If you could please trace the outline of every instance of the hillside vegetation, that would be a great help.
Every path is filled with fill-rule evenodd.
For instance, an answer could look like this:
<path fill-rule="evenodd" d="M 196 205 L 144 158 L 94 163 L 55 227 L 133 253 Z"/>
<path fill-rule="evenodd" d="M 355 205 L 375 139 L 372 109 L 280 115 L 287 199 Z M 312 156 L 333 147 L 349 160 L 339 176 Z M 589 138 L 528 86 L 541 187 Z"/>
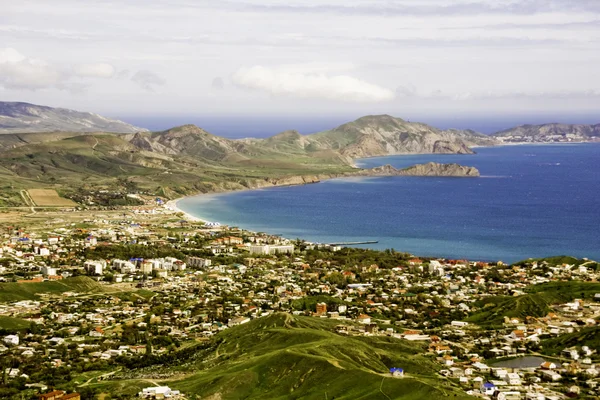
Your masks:
<path fill-rule="evenodd" d="M 217 346 L 211 353 L 206 355 L 202 367 L 207 368 L 171 385 L 187 393 L 193 393 L 204 397 L 213 396 L 224 399 L 380 399 L 429 399 L 450 396 L 461 398 L 468 398 L 436 373 L 437 367 L 431 359 L 418 354 L 422 348 L 388 337 L 349 337 L 335 333 L 337 321 L 280 314 L 274 314 L 222 332 L 215 338 Z M 405 369 L 407 376 L 403 378 L 392 378 L 389 374 L 389 367 L 400 367 Z"/>
<path fill-rule="evenodd" d="M 119 189 L 127 187 L 129 191 L 142 191 L 166 197 L 175 197 L 189 194 L 317 182 L 324 179 L 360 172 L 353 164 L 354 158 L 396 154 L 423 153 L 472 153 L 468 146 L 483 143 L 494 144 L 493 140 L 471 131 L 442 131 L 421 123 L 413 123 L 385 115 L 365 117 L 326 132 L 304 136 L 295 131 L 287 131 L 266 139 L 249 139 L 233 140 L 213 135 L 194 125 L 186 125 L 161 132 L 139 132 L 123 135 L 108 133 L 55 132 L 44 135 L 36 133 L 0 135 L 0 173 L 6 198 L 0 200 L 8 206 L 18 200 L 17 191 L 41 186 L 67 194 L 76 190 Z M 416 169 L 405 174 L 437 174 L 428 166 L 426 173 Z"/>
<path fill-rule="evenodd" d="M 90 293 L 102 291 L 103 287 L 95 281 L 87 277 L 74 277 L 65 279 L 58 281 L 52 281 L 25 283 L 0 283 L 0 302 L 11 302 L 23 300 L 39 300 L 39 295 L 44 294 L 58 294 L 67 292 Z"/>
<path fill-rule="evenodd" d="M 577 298 L 592 298 L 594 294 L 600 292 L 600 283 L 593 283 L 577 281 L 569 281 L 567 282 L 553 282 L 530 287 L 525 295 L 515 296 L 493 296 L 476 302 L 476 306 L 480 309 L 469 317 L 468 321 L 484 326 L 498 326 L 502 325 L 504 316 L 523 319 L 529 316 L 534 318 L 545 317 L 551 310 L 551 305 L 560 304 L 571 301 Z"/>

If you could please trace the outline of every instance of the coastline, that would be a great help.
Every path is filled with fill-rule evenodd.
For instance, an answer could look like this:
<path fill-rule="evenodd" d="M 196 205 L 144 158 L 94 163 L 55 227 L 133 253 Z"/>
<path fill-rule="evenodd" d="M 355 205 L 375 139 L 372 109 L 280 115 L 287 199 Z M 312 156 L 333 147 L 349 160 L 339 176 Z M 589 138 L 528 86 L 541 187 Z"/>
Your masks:
<path fill-rule="evenodd" d="M 188 213 L 181 209 L 177 206 L 177 202 L 187 197 L 181 197 L 176 199 L 170 200 L 165 204 L 165 208 L 176 213 L 180 213 L 183 214 L 183 218 L 191 222 L 201 222 L 205 223 L 208 222 L 207 220 L 197 217 Z"/>

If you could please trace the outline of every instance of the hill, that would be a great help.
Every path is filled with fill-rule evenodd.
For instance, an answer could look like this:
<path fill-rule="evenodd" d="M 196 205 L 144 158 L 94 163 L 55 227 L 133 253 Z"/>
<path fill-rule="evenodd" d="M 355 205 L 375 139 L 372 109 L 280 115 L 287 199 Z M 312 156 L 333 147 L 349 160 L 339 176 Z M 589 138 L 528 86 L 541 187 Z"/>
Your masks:
<path fill-rule="evenodd" d="M 102 286 L 95 281 L 87 277 L 74 277 L 56 281 L 48 281 L 36 283 L 0 283 L 0 302 L 11 302 L 23 300 L 37 300 L 41 294 L 58 294 L 68 292 L 89 293 L 98 292 L 103 290 Z"/>
<path fill-rule="evenodd" d="M 551 311 L 551 306 L 571 301 L 577 298 L 592 298 L 594 294 L 600 292 L 600 283 L 593 283 L 577 281 L 567 281 L 563 282 L 554 282 L 532 286 L 528 289 L 526 294 L 518 296 L 494 296 L 486 298 L 475 303 L 478 309 L 466 320 L 487 327 L 502 325 L 504 316 L 522 319 L 529 317 L 537 318 L 544 317 Z"/>
<path fill-rule="evenodd" d="M 276 313 L 221 332 L 213 340 L 213 346 L 207 350 L 201 350 L 194 359 L 200 360 L 183 367 L 179 365 L 176 369 L 181 373 L 184 367 L 191 373 L 184 378 L 167 382 L 170 387 L 180 389 L 184 394 L 216 399 L 386 399 L 429 399 L 450 396 L 459 399 L 469 398 L 458 388 L 437 373 L 438 367 L 430 358 L 418 354 L 424 349 L 417 345 L 386 337 L 347 336 L 336 333 L 336 327 L 343 322 Z M 389 373 L 390 366 L 404 368 L 406 374 L 404 378 L 392 378 Z M 111 390 L 120 390 L 133 386 L 116 380 Z"/>
<path fill-rule="evenodd" d="M 540 344 L 541 348 L 540 352 L 549 355 L 559 355 L 562 350 L 566 348 L 587 346 L 591 349 L 600 349 L 600 327 L 596 326 L 594 327 L 588 327 L 576 332 L 566 334 L 553 338 L 543 340 Z M 599 354 L 595 354 L 593 358 L 598 358 Z"/>
<path fill-rule="evenodd" d="M 190 194 L 317 182 L 334 177 L 357 175 L 371 175 L 478 176 L 478 172 L 471 168 L 454 165 L 445 166 L 434 164 L 398 171 L 389 169 L 360 170 L 353 165 L 353 158 L 360 156 L 380 155 L 384 150 L 391 154 L 402 152 L 471 152 L 465 143 L 480 143 L 484 136 L 468 131 L 440 131 L 422 124 L 415 124 L 387 116 L 374 116 L 363 118 L 328 132 L 304 136 L 295 131 L 287 131 L 266 139 L 251 139 L 233 140 L 216 136 L 194 125 L 186 125 L 159 132 L 137 132 L 129 134 L 67 132 L 14 134 L 0 135 L 0 175 L 2 179 L 0 204 L 13 205 L 19 200 L 18 190 L 35 187 L 58 190 L 62 194 L 76 198 L 84 198 L 92 191 L 100 189 L 140 191 L 169 198 Z M 365 145 L 374 141 L 381 143 L 385 139 L 387 144 L 378 150 Z M 414 144 L 421 141 L 426 144 L 421 147 Z M 73 193 L 81 190 L 85 192 L 80 196 Z"/>
<path fill-rule="evenodd" d="M 591 125 L 579 124 L 572 124 L 550 123 L 549 124 L 533 125 L 523 125 L 498 132 L 493 134 L 492 137 L 504 143 L 537 143 L 560 142 L 583 142 L 600 140 L 600 124 Z"/>
<path fill-rule="evenodd" d="M 19 102 L 0 102 L 0 134 L 5 133 L 44 132 L 63 131 L 76 132 L 98 132 L 131 133 L 139 131 L 145 131 L 146 129 L 133 126 L 124 122 L 107 118 L 94 113 L 82 112 L 61 108 L 55 108 Z"/>
<path fill-rule="evenodd" d="M 456 154 L 472 154 L 473 152 L 470 146 L 479 145 L 493 145 L 498 143 L 496 140 L 470 130 L 441 130 L 422 123 L 410 122 L 387 115 L 373 115 L 363 117 L 330 130 L 304 137 L 307 143 L 305 147 L 313 149 L 331 149 L 339 151 L 342 155 L 353 159 L 360 158 L 400 154 L 439 153 Z"/>

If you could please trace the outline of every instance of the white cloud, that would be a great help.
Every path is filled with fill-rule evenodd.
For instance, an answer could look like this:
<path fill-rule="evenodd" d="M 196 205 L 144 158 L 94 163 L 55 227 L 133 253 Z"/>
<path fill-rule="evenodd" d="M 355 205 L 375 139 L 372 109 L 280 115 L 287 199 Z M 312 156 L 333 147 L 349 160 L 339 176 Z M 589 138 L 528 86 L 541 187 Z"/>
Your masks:
<path fill-rule="evenodd" d="M 42 60 L 29 58 L 12 48 L 0 49 L 0 85 L 6 88 L 13 89 L 25 89 L 34 90 L 49 87 L 57 86 L 63 83 L 65 78 L 59 70 Z"/>
<path fill-rule="evenodd" d="M 395 96 L 393 91 L 347 75 L 328 75 L 321 71 L 326 68 L 313 69 L 309 65 L 304 72 L 300 66 L 293 66 L 273 68 L 258 66 L 247 68 L 242 68 L 233 74 L 232 79 L 235 84 L 242 87 L 267 92 L 271 94 L 304 98 L 321 98 L 331 100 L 358 102 L 381 102 L 393 100 Z"/>
<path fill-rule="evenodd" d="M 100 78 L 112 78 L 115 74 L 115 68 L 111 64 L 103 63 L 94 63 L 90 64 L 83 64 L 77 65 L 74 69 L 76 75 L 81 77 Z"/>
<path fill-rule="evenodd" d="M 78 78 L 111 78 L 116 71 L 111 64 L 101 63 L 79 64 L 72 67 L 55 65 L 43 60 L 29 57 L 12 48 L 2 48 L 0 52 L 0 86 L 8 89 L 19 90 L 30 90 L 51 89 L 66 90 L 76 93 L 82 92 L 89 87 Z"/>
<path fill-rule="evenodd" d="M 131 80 L 136 83 L 145 90 L 150 91 L 154 91 L 154 86 L 163 86 L 166 82 L 165 80 L 153 72 L 148 70 L 139 70 L 136 74 L 132 76 Z"/>

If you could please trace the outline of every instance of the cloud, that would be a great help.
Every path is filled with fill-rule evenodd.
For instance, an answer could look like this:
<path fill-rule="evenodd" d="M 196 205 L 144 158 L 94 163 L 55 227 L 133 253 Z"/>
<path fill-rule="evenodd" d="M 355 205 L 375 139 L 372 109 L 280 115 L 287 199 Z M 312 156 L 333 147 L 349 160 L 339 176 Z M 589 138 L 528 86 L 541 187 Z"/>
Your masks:
<path fill-rule="evenodd" d="M 31 90 L 52 89 L 65 90 L 74 93 L 82 93 L 90 86 L 81 80 L 88 78 L 111 78 L 114 74 L 115 70 L 112 65 L 104 63 L 79 64 L 74 66 L 57 66 L 40 59 L 28 57 L 13 48 L 2 48 L 0 52 L 0 86 L 8 89 L 19 90 Z"/>
<path fill-rule="evenodd" d="M 395 96 L 393 91 L 347 75 L 328 75 L 323 72 L 309 68 L 304 72 L 300 66 L 271 68 L 259 66 L 255 66 L 248 68 L 240 68 L 232 77 L 232 81 L 238 86 L 250 89 L 262 91 L 275 95 L 305 98 L 319 98 L 331 100 L 354 102 L 381 102 L 393 100 Z"/>
<path fill-rule="evenodd" d="M 220 90 L 224 89 L 224 80 L 220 77 L 215 77 L 212 82 L 211 84 L 211 88 Z"/>
<path fill-rule="evenodd" d="M 42 60 L 29 58 L 12 48 L 0 49 L 0 85 L 9 89 L 24 89 L 33 90 L 63 85 L 67 77 L 61 71 Z"/>
<path fill-rule="evenodd" d="M 115 74 L 115 69 L 112 65 L 105 63 L 94 63 L 90 64 L 82 64 L 75 66 L 74 71 L 76 75 L 81 77 L 100 78 L 112 78 Z"/>
<path fill-rule="evenodd" d="M 154 86 L 163 86 L 166 82 L 165 80 L 156 74 L 148 70 L 139 70 L 136 74 L 132 76 L 131 80 L 136 83 L 145 90 L 150 91 L 154 91 Z"/>

